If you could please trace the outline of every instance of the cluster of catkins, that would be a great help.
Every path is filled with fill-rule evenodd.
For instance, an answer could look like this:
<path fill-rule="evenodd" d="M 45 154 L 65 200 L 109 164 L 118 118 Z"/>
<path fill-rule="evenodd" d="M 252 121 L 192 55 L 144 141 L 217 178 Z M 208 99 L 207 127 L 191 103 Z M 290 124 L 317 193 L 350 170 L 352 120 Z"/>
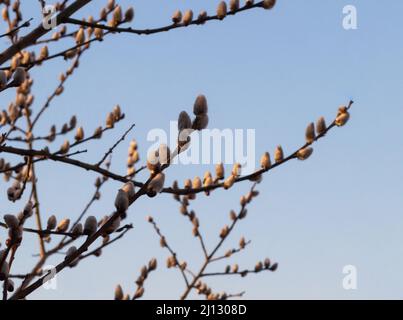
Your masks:
<path fill-rule="evenodd" d="M 239 0 L 230 0 L 229 5 L 229 10 L 226 2 L 224 1 L 219 2 L 216 11 L 216 15 L 218 19 L 223 20 L 228 14 L 232 14 L 236 12 L 241 8 Z M 172 23 L 175 25 L 180 25 L 187 26 L 194 21 L 194 15 L 192 10 L 187 10 L 183 15 L 180 10 L 176 10 L 172 17 Z M 207 12 L 203 10 L 199 14 L 194 23 L 200 24 L 204 23 L 208 17 Z M 264 0 L 260 5 L 265 9 L 271 9 L 275 6 L 276 0 Z M 243 7 L 249 7 L 255 4 L 253 0 L 246 0 Z"/>
<path fill-rule="evenodd" d="M 81 236 L 85 236 L 92 237 L 102 226 L 108 222 L 111 216 L 106 216 L 99 221 L 93 216 L 89 216 L 85 221 L 84 225 L 77 223 L 72 226 L 69 231 L 70 223 L 70 219 L 62 219 L 58 224 L 56 217 L 53 215 L 48 218 L 47 225 L 45 232 L 49 233 L 53 232 L 57 234 L 65 234 L 75 239 Z M 135 192 L 133 182 L 128 182 L 119 190 L 115 202 L 115 206 L 119 214 L 108 226 L 101 235 L 103 238 L 103 242 L 106 243 L 109 241 L 109 235 L 117 230 L 120 226 L 122 219 L 126 218 L 126 211 L 129 205 L 129 197 L 133 197 Z M 69 259 L 76 254 L 77 249 L 74 245 L 67 250 L 65 259 Z M 70 262 L 68 266 L 73 267 L 77 265 L 79 261 L 78 257 Z M 95 255 L 100 256 L 102 251 L 98 250 Z M 44 240 L 50 241 L 49 237 Z"/>
<path fill-rule="evenodd" d="M 26 220 L 33 215 L 33 203 L 30 201 L 28 201 L 23 210 L 17 216 L 10 214 L 4 215 L 3 219 L 8 230 L 8 237 L 5 243 L 8 249 L 0 250 L 0 281 L 8 280 L 3 283 L 7 286 L 7 290 L 10 292 L 14 291 L 14 284 L 12 280 L 8 279 L 9 273 L 9 265 L 6 259 L 8 250 L 19 246 L 22 240 L 23 236 L 23 226 Z"/>
<path fill-rule="evenodd" d="M 300 160 L 305 160 L 309 158 L 313 152 L 313 148 L 309 146 L 316 141 L 320 137 L 324 136 L 328 130 L 324 117 L 320 117 L 316 123 L 316 127 L 313 122 L 308 125 L 305 131 L 305 137 L 306 145 L 300 149 L 296 152 L 295 157 Z M 338 111 L 334 124 L 339 127 L 343 126 L 349 121 L 350 115 L 346 106 L 341 106 Z M 272 165 L 270 155 L 267 151 L 261 158 L 260 164 L 262 169 L 269 170 Z M 276 163 L 281 163 L 284 159 L 284 154 L 283 150 L 281 146 L 277 146 L 274 155 L 274 159 Z"/>
<path fill-rule="evenodd" d="M 128 151 L 127 168 L 127 175 L 129 178 L 133 178 L 134 177 L 136 172 L 135 165 L 140 159 L 138 149 L 138 145 L 136 141 L 137 140 L 132 140 L 129 145 Z"/>
<path fill-rule="evenodd" d="M 144 287 L 144 283 L 145 281 L 148 277 L 151 272 L 156 270 L 157 268 L 157 262 L 156 258 L 152 258 L 149 262 L 148 265 L 144 265 L 141 269 L 140 274 L 136 281 L 137 287 L 137 288 L 132 299 L 135 300 L 141 298 L 144 294 L 145 290 Z M 120 284 L 115 289 L 115 300 L 129 300 L 131 299 L 129 294 L 124 294 L 123 290 Z"/>
<path fill-rule="evenodd" d="M 178 120 L 178 146 L 177 153 L 185 150 L 189 144 L 191 133 L 196 130 L 200 131 L 206 128 L 209 122 L 208 113 L 208 106 L 206 97 L 203 95 L 199 95 L 194 102 L 193 112 L 195 116 L 193 120 L 186 111 L 182 111 L 179 115 Z M 165 144 L 161 144 L 158 149 L 149 154 L 147 160 L 147 167 L 153 177 L 148 186 L 148 196 L 153 197 L 163 189 L 165 180 L 165 174 L 162 172 L 164 168 L 170 164 L 171 160 L 175 155 L 171 153 L 169 147 Z"/>

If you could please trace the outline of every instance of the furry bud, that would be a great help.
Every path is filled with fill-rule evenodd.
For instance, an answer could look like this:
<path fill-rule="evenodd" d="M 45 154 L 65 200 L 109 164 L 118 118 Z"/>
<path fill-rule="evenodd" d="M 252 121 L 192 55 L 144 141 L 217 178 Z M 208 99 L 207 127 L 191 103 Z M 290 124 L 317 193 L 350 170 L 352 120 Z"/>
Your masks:
<path fill-rule="evenodd" d="M 120 189 L 117 194 L 115 201 L 115 206 L 118 212 L 123 213 L 127 210 L 129 205 L 129 201 L 128 194 L 124 191 Z"/>
<path fill-rule="evenodd" d="M 124 295 L 122 287 L 119 284 L 115 289 L 114 299 L 117 300 L 123 300 Z"/>
<path fill-rule="evenodd" d="M 70 219 L 63 219 L 58 225 L 56 229 L 57 232 L 66 232 L 68 228 L 70 223 Z"/>
<path fill-rule="evenodd" d="M 8 214 L 6 215 L 4 215 L 4 220 L 8 228 L 13 229 L 17 228 L 19 226 L 19 222 L 16 216 Z"/>
<path fill-rule="evenodd" d="M 178 122 L 178 128 L 179 132 L 180 132 L 185 129 L 189 129 L 192 127 L 192 123 L 190 118 L 187 112 L 186 111 L 182 111 L 179 115 Z"/>
<path fill-rule="evenodd" d="M 193 11 L 191 10 L 187 10 L 184 15 L 182 21 L 182 23 L 186 26 L 190 24 L 192 22 L 193 18 Z"/>
<path fill-rule="evenodd" d="M 298 150 L 297 154 L 297 158 L 300 160 L 305 160 L 309 158 L 313 152 L 313 148 L 309 147 L 308 147 L 306 148 L 305 148 Z"/>
<path fill-rule="evenodd" d="M 262 4 L 262 7 L 267 10 L 268 10 L 272 9 L 275 5 L 276 4 L 276 0 L 264 0 Z"/>
<path fill-rule="evenodd" d="M 347 111 L 345 112 L 343 112 L 338 115 L 335 121 L 335 124 L 340 127 L 345 125 L 348 122 L 350 115 Z"/>
<path fill-rule="evenodd" d="M 31 217 L 33 213 L 33 206 L 32 201 L 28 201 L 28 202 L 25 206 L 23 211 L 23 215 L 26 217 Z"/>
<path fill-rule="evenodd" d="M 267 151 L 262 157 L 260 163 L 262 168 L 266 170 L 268 170 L 271 166 L 271 162 L 270 155 Z"/>
<path fill-rule="evenodd" d="M 318 136 L 324 134 L 325 134 L 326 130 L 326 123 L 324 117 L 320 117 L 317 121 L 316 126 L 316 131 Z"/>
<path fill-rule="evenodd" d="M 134 19 L 134 15 L 135 15 L 134 9 L 133 7 L 130 7 L 126 10 L 125 15 L 125 20 L 126 22 L 130 22 Z"/>
<path fill-rule="evenodd" d="M 220 180 L 221 179 L 223 179 L 225 174 L 224 167 L 223 163 L 222 163 L 215 165 L 216 178 Z"/>
<path fill-rule="evenodd" d="M 82 127 L 78 127 L 80 128 L 77 128 L 77 131 L 75 136 L 75 140 L 77 141 L 81 141 L 84 137 L 84 131 Z"/>
<path fill-rule="evenodd" d="M 235 182 L 236 178 L 236 177 L 232 175 L 230 175 L 224 182 L 224 189 L 226 189 L 226 190 L 232 187 Z"/>
<path fill-rule="evenodd" d="M 172 18 L 172 22 L 175 24 L 177 24 L 181 22 L 182 18 L 182 14 L 180 10 L 176 10 L 173 15 Z"/>
<path fill-rule="evenodd" d="M 283 161 L 284 157 L 284 155 L 283 150 L 281 146 L 277 146 L 277 148 L 276 148 L 274 156 L 276 164 L 277 163 Z"/>
<path fill-rule="evenodd" d="M 305 134 L 306 141 L 307 143 L 311 143 L 314 142 L 316 137 L 315 132 L 315 128 L 313 123 L 311 123 L 307 126 Z"/>
<path fill-rule="evenodd" d="M 47 230 L 51 230 L 55 229 L 57 224 L 57 220 L 55 216 L 53 215 L 49 217 L 47 223 Z"/>
<path fill-rule="evenodd" d="M 235 11 L 239 9 L 239 0 L 231 0 L 230 3 L 230 9 L 231 11 Z"/>
<path fill-rule="evenodd" d="M 122 188 L 123 191 L 127 193 L 129 199 L 134 197 L 135 193 L 135 188 L 133 182 L 129 181 L 130 182 L 125 183 Z"/>
<path fill-rule="evenodd" d="M 196 116 L 192 124 L 192 129 L 196 130 L 200 130 L 199 131 L 204 129 L 207 128 L 209 122 L 209 118 L 207 114 L 202 114 L 204 115 L 200 115 Z"/>
<path fill-rule="evenodd" d="M 76 224 L 72 229 L 71 232 L 75 237 L 81 236 L 83 233 L 83 227 L 81 223 Z"/>
<path fill-rule="evenodd" d="M 59 152 L 62 154 L 64 154 L 68 153 L 68 152 L 70 148 L 70 144 L 68 140 L 65 140 L 61 147 Z"/>
<path fill-rule="evenodd" d="M 97 221 L 95 217 L 93 216 L 88 216 L 86 220 L 84 225 L 84 229 L 83 234 L 90 236 L 94 234 L 97 230 Z"/>
<path fill-rule="evenodd" d="M 199 95 L 196 99 L 194 104 L 193 113 L 197 116 L 207 114 L 208 110 L 208 106 L 206 97 L 203 95 Z"/>
<path fill-rule="evenodd" d="M 19 86 L 26 80 L 26 71 L 22 67 L 18 67 L 14 72 L 13 77 L 13 85 L 18 87 Z"/>
<path fill-rule="evenodd" d="M 218 5 L 217 10 L 217 15 L 218 19 L 222 20 L 226 17 L 227 13 L 227 6 L 225 1 L 221 1 Z"/>
<path fill-rule="evenodd" d="M 149 190 L 150 190 L 156 193 L 160 193 L 163 188 L 165 180 L 165 174 L 163 173 L 158 173 L 151 181 L 149 184 Z"/>

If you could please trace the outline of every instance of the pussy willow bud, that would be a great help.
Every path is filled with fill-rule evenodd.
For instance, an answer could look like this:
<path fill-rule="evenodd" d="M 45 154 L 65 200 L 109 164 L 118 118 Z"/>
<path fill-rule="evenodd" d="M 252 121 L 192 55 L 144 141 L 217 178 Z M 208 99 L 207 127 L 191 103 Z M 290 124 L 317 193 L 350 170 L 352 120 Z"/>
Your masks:
<path fill-rule="evenodd" d="M 81 223 L 76 224 L 72 229 L 71 232 L 75 237 L 77 237 L 83 234 L 83 227 Z"/>
<path fill-rule="evenodd" d="M 115 26 L 116 25 L 122 21 L 122 10 L 121 6 L 117 6 L 113 12 L 113 21 L 115 22 Z"/>
<path fill-rule="evenodd" d="M 243 249 L 245 248 L 246 244 L 245 238 L 243 237 L 242 237 L 239 242 L 239 247 Z"/>
<path fill-rule="evenodd" d="M 163 188 L 165 180 L 165 174 L 163 173 L 158 173 L 152 180 L 149 184 L 149 189 L 154 192 L 157 193 L 161 192 L 161 191 Z"/>
<path fill-rule="evenodd" d="M 270 267 L 271 263 L 270 259 L 268 258 L 267 257 L 264 261 L 264 266 L 266 269 Z"/>
<path fill-rule="evenodd" d="M 156 258 L 153 258 L 149 261 L 148 268 L 151 272 L 152 271 L 156 269 L 157 267 L 157 262 Z"/>
<path fill-rule="evenodd" d="M 122 116 L 122 114 L 121 109 L 119 105 L 116 105 L 113 110 L 113 115 L 116 121 L 120 120 Z"/>
<path fill-rule="evenodd" d="M 17 228 L 19 226 L 19 222 L 16 216 L 8 214 L 4 215 L 4 220 L 8 228 L 13 229 Z"/>
<path fill-rule="evenodd" d="M 60 149 L 60 153 L 63 154 L 69 153 L 68 152 L 70 148 L 70 144 L 68 140 L 65 140 Z"/>
<path fill-rule="evenodd" d="M 123 191 L 126 192 L 129 198 L 130 199 L 134 197 L 135 193 L 135 188 L 133 182 L 129 181 L 130 182 L 125 183 L 122 188 Z"/>
<path fill-rule="evenodd" d="M 237 163 L 235 164 L 234 165 L 232 169 L 231 175 L 233 175 L 235 177 L 239 177 L 241 174 L 241 168 L 242 170 L 241 164 Z"/>
<path fill-rule="evenodd" d="M 82 28 L 80 28 L 77 33 L 75 38 L 77 46 L 78 45 L 79 45 L 83 44 L 85 40 L 85 36 L 84 29 Z"/>
<path fill-rule="evenodd" d="M 217 10 L 217 18 L 221 20 L 225 18 L 227 14 L 227 6 L 225 1 L 221 1 L 218 5 Z"/>
<path fill-rule="evenodd" d="M 199 14 L 197 20 L 199 24 L 204 24 L 207 17 L 207 12 L 204 10 L 202 10 Z"/>
<path fill-rule="evenodd" d="M 55 216 L 53 215 L 49 217 L 47 223 L 47 230 L 51 230 L 55 229 L 57 224 L 57 220 Z"/>
<path fill-rule="evenodd" d="M 246 6 L 250 6 L 254 4 L 254 0 L 246 0 L 245 3 Z"/>
<path fill-rule="evenodd" d="M 82 127 L 78 127 L 80 128 L 77 128 L 77 131 L 75 136 L 75 140 L 77 141 L 81 141 L 84 137 L 84 131 Z"/>
<path fill-rule="evenodd" d="M 190 24 L 192 22 L 193 18 L 193 11 L 191 10 L 187 10 L 184 15 L 182 21 L 182 23 L 186 26 Z"/>
<path fill-rule="evenodd" d="M 98 139 L 100 139 L 102 136 L 102 131 L 103 133 L 102 128 L 103 127 L 97 127 L 94 132 L 93 136 Z"/>
<path fill-rule="evenodd" d="M 193 179 L 192 186 L 193 189 L 197 189 L 201 188 L 202 184 L 201 179 L 197 176 Z"/>
<path fill-rule="evenodd" d="M 182 18 L 182 14 L 180 10 L 176 10 L 173 15 L 172 18 L 172 22 L 175 24 L 177 24 L 181 22 Z"/>
<path fill-rule="evenodd" d="M 123 300 L 124 295 L 122 287 L 119 285 L 115 288 L 114 299 L 117 300 Z"/>
<path fill-rule="evenodd" d="M 266 170 L 267 170 L 271 167 L 271 163 L 270 154 L 267 152 L 265 152 L 262 157 L 260 163 L 262 168 Z"/>
<path fill-rule="evenodd" d="M 263 265 L 262 262 L 259 261 L 255 266 L 255 272 L 259 272 L 263 269 Z"/>
<path fill-rule="evenodd" d="M 120 226 L 121 221 L 121 217 L 118 217 L 114 219 L 111 225 L 107 227 L 105 231 L 107 233 L 105 234 L 110 234 L 116 231 Z"/>
<path fill-rule="evenodd" d="M 223 179 L 225 174 L 224 167 L 223 163 L 222 163 L 215 165 L 216 178 L 219 179 Z"/>
<path fill-rule="evenodd" d="M 313 152 L 313 148 L 309 147 L 308 147 L 306 148 L 305 148 L 298 150 L 297 154 L 297 158 L 300 160 L 305 160 L 309 158 Z"/>
<path fill-rule="evenodd" d="M 340 127 L 345 125 L 348 122 L 350 115 L 346 110 L 346 112 L 340 113 L 337 117 L 335 121 L 335 124 Z"/>
<path fill-rule="evenodd" d="M 278 263 L 277 262 L 273 264 L 269 269 L 269 270 L 274 272 L 275 271 L 276 271 L 278 267 Z"/>
<path fill-rule="evenodd" d="M 156 172 L 160 170 L 160 164 L 158 155 L 158 151 L 154 151 L 150 153 L 149 152 L 147 159 L 147 167 L 151 173 L 152 173 Z"/>
<path fill-rule="evenodd" d="M 239 0 L 231 0 L 230 3 L 230 5 L 229 6 L 231 11 L 235 11 L 239 9 Z"/>
<path fill-rule="evenodd" d="M 58 225 L 56 229 L 57 232 L 66 232 L 68 228 L 70 223 L 70 219 L 63 219 Z"/>
<path fill-rule="evenodd" d="M 118 212 L 123 213 L 128 209 L 129 204 L 129 200 L 128 196 L 126 192 L 120 189 L 117 194 L 115 201 L 115 206 Z"/>
<path fill-rule="evenodd" d="M 66 253 L 65 259 L 69 259 L 70 258 L 77 252 L 77 248 L 74 246 L 73 246 L 69 248 Z"/>
<path fill-rule="evenodd" d="M 108 113 L 106 120 L 106 127 L 108 128 L 112 128 L 114 127 L 115 119 L 114 115 L 111 111 L 110 113 Z"/>
<path fill-rule="evenodd" d="M 113 9 L 115 6 L 115 0 L 108 0 L 107 7 L 107 8 L 109 11 L 113 10 Z"/>
<path fill-rule="evenodd" d="M 18 67 L 14 72 L 13 77 L 13 85 L 16 86 L 20 86 L 26 79 L 26 71 L 22 67 Z"/>
<path fill-rule="evenodd" d="M 316 138 L 315 131 L 314 123 L 311 123 L 307 126 L 305 134 L 306 141 L 307 143 L 311 143 L 314 142 L 315 138 Z"/>
<path fill-rule="evenodd" d="M 204 115 L 200 115 L 196 116 L 192 124 L 192 129 L 196 130 L 200 130 L 199 131 L 204 129 L 207 128 L 209 122 L 209 118 L 207 114 L 202 114 Z"/>
<path fill-rule="evenodd" d="M 32 201 L 28 201 L 24 208 L 23 213 L 23 214 L 25 217 L 29 217 L 32 216 L 33 212 L 33 206 Z"/>
<path fill-rule="evenodd" d="M 208 106 L 206 97 L 203 95 L 199 95 L 196 99 L 194 105 L 193 112 L 196 116 L 201 115 L 207 114 L 208 110 Z"/>
<path fill-rule="evenodd" d="M 99 28 L 95 28 L 94 33 L 94 34 L 96 38 L 96 39 L 101 40 L 103 37 L 103 29 Z"/>
<path fill-rule="evenodd" d="M 220 232 L 220 237 L 223 238 L 224 238 L 228 235 L 229 231 L 229 227 L 227 225 L 223 227 Z"/>
<path fill-rule="evenodd" d="M 267 10 L 268 10 L 272 9 L 275 5 L 276 4 L 276 0 L 264 0 L 262 4 L 262 7 Z"/>
<path fill-rule="evenodd" d="M 145 287 L 139 287 L 136 291 L 134 295 L 133 299 L 137 299 L 141 298 L 144 294 L 145 289 L 143 288 Z"/>
<path fill-rule="evenodd" d="M 186 111 L 182 111 L 179 115 L 178 122 L 178 128 L 179 132 L 180 132 L 185 129 L 189 129 L 192 127 L 192 123 L 190 117 Z"/>
<path fill-rule="evenodd" d="M 231 210 L 229 215 L 231 220 L 233 221 L 236 220 L 237 215 L 236 215 L 235 211 Z"/>
<path fill-rule="evenodd" d="M 97 230 L 97 221 L 95 217 L 93 216 L 88 216 L 86 220 L 84 225 L 84 229 L 83 234 L 90 236 L 94 234 Z"/>
<path fill-rule="evenodd" d="M 316 126 L 316 131 L 318 136 L 324 134 L 326 131 L 326 123 L 324 117 L 320 117 L 317 121 Z"/>
<path fill-rule="evenodd" d="M 234 185 L 236 178 L 235 176 L 231 175 L 224 181 L 224 189 L 226 189 L 226 190 L 230 188 Z"/>
<path fill-rule="evenodd" d="M 159 147 L 158 151 L 159 163 L 162 165 L 166 165 L 170 163 L 170 156 L 171 156 L 169 147 L 165 144 L 161 144 Z"/>
<path fill-rule="evenodd" d="M 281 146 L 277 146 L 277 148 L 276 148 L 274 156 L 276 164 L 277 163 L 283 161 L 284 157 L 284 155 L 283 150 Z"/>
<path fill-rule="evenodd" d="M 132 7 L 130 7 L 126 10 L 125 15 L 125 21 L 127 22 L 131 22 L 134 18 L 134 13 L 135 15 L 134 8 Z"/>

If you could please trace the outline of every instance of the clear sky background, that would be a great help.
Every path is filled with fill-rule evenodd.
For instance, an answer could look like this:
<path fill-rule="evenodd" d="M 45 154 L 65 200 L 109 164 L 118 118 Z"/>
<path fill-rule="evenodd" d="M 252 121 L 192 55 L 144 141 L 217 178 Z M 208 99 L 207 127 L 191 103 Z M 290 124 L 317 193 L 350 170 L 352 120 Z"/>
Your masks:
<path fill-rule="evenodd" d="M 302 1 L 280 0 L 274 11 L 254 10 L 224 20 L 152 36 L 116 35 L 96 44 L 83 56 L 79 69 L 68 83 L 64 94 L 56 99 L 37 127 L 46 135 L 50 123 L 60 125 L 74 113 L 88 133 L 103 122 L 107 113 L 119 102 L 127 116 L 114 132 L 106 134 L 101 142 L 87 144 L 88 153 L 79 157 L 89 162 L 98 160 L 133 121 L 137 125 L 130 137 L 138 139 L 143 162 L 150 143 L 145 140 L 148 130 L 155 128 L 169 129 L 169 121 L 175 120 L 181 109 L 191 111 L 195 96 L 203 92 L 209 100 L 210 128 L 256 128 L 256 160 L 265 151 L 273 151 L 277 144 L 282 144 L 287 154 L 303 143 L 305 126 L 323 114 L 329 121 L 334 118 L 338 106 L 354 99 L 351 120 L 346 127 L 334 130 L 316 145 L 314 155 L 306 162 L 293 161 L 271 172 L 257 188 L 262 194 L 250 205 L 248 218 L 239 224 L 223 249 L 237 245 L 241 234 L 252 241 L 250 248 L 228 261 L 250 268 L 267 256 L 280 264 L 277 272 L 242 277 L 213 278 L 207 282 L 214 290 L 234 293 L 246 290 L 245 298 L 268 299 L 291 298 L 312 299 L 403 298 L 403 223 L 401 194 L 403 185 L 401 127 L 403 116 L 402 70 L 403 42 L 402 2 L 395 0 L 318 0 Z M 173 248 L 196 270 L 201 260 L 200 244 L 192 237 L 189 222 L 180 215 L 177 204 L 170 196 L 162 195 L 154 200 L 143 198 L 130 208 L 128 220 L 136 226 L 122 241 L 104 250 L 101 258 L 88 258 L 76 268 L 64 270 L 57 278 L 57 290 L 37 290 L 31 297 L 37 299 L 112 299 L 115 285 L 120 283 L 127 292 L 133 293 L 140 267 L 154 256 L 158 259 L 159 269 L 147 279 L 145 298 L 178 298 L 185 288 L 179 271 L 165 268 L 166 251 L 160 248 L 158 238 L 144 217 L 153 215 Z M 39 186 L 43 216 L 77 217 L 91 196 L 96 175 L 78 169 L 47 162 L 38 166 Z M 238 208 L 239 197 L 251 186 L 245 182 L 229 191 L 218 191 L 208 198 L 201 194 L 191 205 L 199 215 L 202 231 L 207 234 L 210 248 L 217 240 L 220 228 L 228 222 L 228 211 Z M 175 9 L 191 8 L 197 13 L 202 7 L 212 14 L 218 1 L 122 1 L 123 8 L 133 4 L 136 9 L 135 28 L 167 25 Z M 61 59 L 33 71 L 35 100 L 34 110 L 38 110 L 55 87 L 58 75 L 68 67 Z M 32 255 L 38 252 L 36 237 L 25 237 L 23 248 L 18 251 L 14 272 L 28 272 L 35 261 Z M 113 211 L 113 201 L 120 184 L 110 181 L 102 191 L 102 199 L 91 208 L 90 214 L 100 217 Z M 203 174 L 205 170 L 213 170 L 214 166 L 174 166 L 167 171 L 167 183 Z M 353 4 L 358 9 L 358 29 L 347 31 L 342 28 L 343 6 Z M 358 290 L 343 290 L 344 265 L 355 265 L 358 272 Z M 121 145 L 114 154 L 112 170 L 124 174 L 128 142 Z M 1 182 L 3 213 L 19 211 L 24 204 L 13 205 L 6 201 L 6 184 Z M 96 16 L 104 2 L 97 0 L 75 16 L 80 18 L 92 13 Z M 23 1 L 27 18 L 36 17 L 39 10 L 37 1 Z M 6 107 L 13 93 L 8 93 L 0 98 L 2 108 Z M 64 256 L 56 255 L 48 263 L 58 264 Z M 224 270 L 225 262 L 209 270 Z M 54 149 L 63 141 L 57 140 Z M 0 235 L 4 242 L 4 229 Z"/>

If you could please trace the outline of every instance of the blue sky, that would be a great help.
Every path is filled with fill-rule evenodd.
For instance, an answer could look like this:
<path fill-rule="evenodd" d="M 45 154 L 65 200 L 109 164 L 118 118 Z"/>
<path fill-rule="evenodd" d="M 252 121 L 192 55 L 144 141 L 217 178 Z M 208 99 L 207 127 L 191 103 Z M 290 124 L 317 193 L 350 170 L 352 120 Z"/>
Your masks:
<path fill-rule="evenodd" d="M 401 88 L 403 45 L 401 39 L 403 3 L 399 1 L 347 0 L 283 1 L 272 11 L 254 10 L 226 20 L 152 36 L 116 35 L 94 45 L 82 58 L 80 67 L 62 96 L 57 98 L 38 125 L 38 129 L 46 134 L 50 123 L 62 124 L 74 113 L 89 132 L 104 121 L 106 115 L 118 102 L 126 114 L 126 120 L 100 142 L 92 142 L 86 147 L 89 153 L 79 157 L 89 162 L 99 160 L 108 147 L 135 121 L 136 127 L 130 136 L 138 140 L 143 161 L 150 142 L 145 141 L 148 131 L 154 128 L 169 129 L 169 121 L 175 120 L 182 109 L 190 111 L 196 96 L 203 92 L 209 100 L 210 128 L 256 129 L 256 158 L 280 144 L 289 152 L 303 144 L 305 125 L 323 115 L 330 121 L 340 105 L 354 99 L 351 121 L 343 129 L 336 129 L 316 145 L 314 155 L 306 162 L 291 162 L 271 172 L 257 188 L 262 194 L 250 205 L 248 218 L 238 225 L 224 249 L 237 244 L 241 234 L 253 241 L 248 250 L 228 261 L 252 268 L 258 260 L 268 256 L 279 263 L 279 271 L 240 278 L 213 278 L 207 283 L 219 291 L 237 292 L 246 290 L 245 298 L 269 299 L 290 298 L 311 299 L 403 298 L 403 244 L 401 207 L 402 173 L 401 125 L 403 96 Z M 58 290 L 39 290 L 31 296 L 36 299 L 111 298 L 117 282 L 132 294 L 140 267 L 152 257 L 157 257 L 160 267 L 147 281 L 145 298 L 176 298 L 184 291 L 179 272 L 164 267 L 167 254 L 159 245 L 157 237 L 145 220 L 146 215 L 153 215 L 177 253 L 196 268 L 200 262 L 201 252 L 188 223 L 179 213 L 177 204 L 170 196 L 162 195 L 155 200 L 142 199 L 130 208 L 128 220 L 136 226 L 120 243 L 105 250 L 102 257 L 88 259 L 76 268 L 63 271 L 58 277 Z M 52 163 L 42 163 L 38 168 L 42 211 L 44 216 L 77 217 L 91 195 L 96 175 Z M 245 183 L 229 191 L 218 191 L 208 198 L 201 196 L 191 204 L 200 216 L 202 230 L 207 234 L 210 247 L 217 241 L 220 228 L 228 222 L 228 211 L 238 208 L 239 197 L 248 190 L 249 184 Z M 131 4 L 136 8 L 135 28 L 167 25 L 173 10 L 191 8 L 196 12 L 203 8 L 212 13 L 218 1 L 136 1 L 122 0 L 123 8 Z M 58 74 L 68 67 L 62 59 L 33 71 L 36 111 L 53 91 Z M 111 181 L 103 190 L 101 200 L 89 211 L 99 218 L 113 211 L 113 199 L 120 184 Z M 26 272 L 34 262 L 32 254 L 37 252 L 37 239 L 28 237 L 16 258 L 15 272 Z M 168 182 L 200 175 L 214 166 L 174 166 L 167 171 Z M 342 267 L 354 264 L 358 272 L 358 290 L 343 290 Z M 355 5 L 358 13 L 358 30 L 345 31 L 342 27 L 344 5 Z M 125 172 L 127 144 L 123 144 L 114 154 L 112 167 L 115 172 Z M 96 0 L 76 16 L 80 18 L 98 12 L 104 2 Z M 30 2 L 23 4 L 29 12 L 24 18 L 37 15 L 38 3 Z M 3 212 L 13 212 L 17 207 L 3 201 Z M 4 108 L 13 94 L 6 93 L 0 100 Z M 57 263 L 63 258 L 57 254 L 48 263 Z M 7 186 L 3 181 L 1 185 L 4 200 Z M 217 264 L 217 270 L 224 270 L 225 264 Z"/>

